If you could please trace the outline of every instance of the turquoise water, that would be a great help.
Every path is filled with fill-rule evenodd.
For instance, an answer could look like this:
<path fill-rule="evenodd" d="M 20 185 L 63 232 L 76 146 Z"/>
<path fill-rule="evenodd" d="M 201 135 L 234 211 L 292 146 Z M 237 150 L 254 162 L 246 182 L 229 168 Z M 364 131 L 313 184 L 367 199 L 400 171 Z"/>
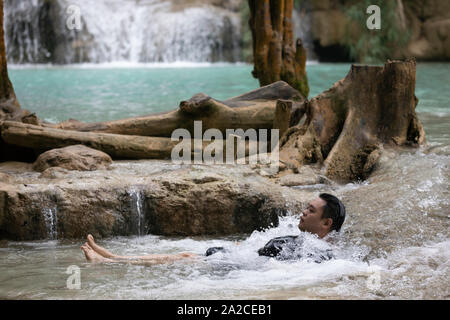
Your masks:
<path fill-rule="evenodd" d="M 182 100 L 188 99 L 196 93 L 203 92 L 217 99 L 226 99 L 257 88 L 259 82 L 251 76 L 252 66 L 243 64 L 193 65 L 181 67 L 164 65 L 104 66 L 84 66 L 12 67 L 9 71 L 15 90 L 22 107 L 36 113 L 38 117 L 50 122 L 60 122 L 70 118 L 88 122 L 113 120 L 175 109 Z M 428 141 L 435 142 L 445 142 L 450 140 L 450 128 L 448 124 L 450 120 L 450 63 L 428 63 L 418 64 L 417 75 L 416 94 L 420 101 L 417 110 L 426 130 Z M 337 81 L 345 77 L 349 70 L 351 64 L 309 64 L 307 70 L 311 89 L 310 98 L 329 88 Z"/>

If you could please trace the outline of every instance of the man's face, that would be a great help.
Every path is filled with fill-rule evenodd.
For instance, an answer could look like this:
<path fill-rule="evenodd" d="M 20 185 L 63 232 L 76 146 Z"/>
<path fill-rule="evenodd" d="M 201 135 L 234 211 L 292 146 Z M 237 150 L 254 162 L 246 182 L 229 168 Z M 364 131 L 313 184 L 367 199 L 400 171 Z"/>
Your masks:
<path fill-rule="evenodd" d="M 328 233 L 329 229 L 329 225 L 327 219 L 322 219 L 323 207 L 327 204 L 324 200 L 320 198 L 316 198 L 308 203 L 308 205 L 306 209 L 302 211 L 302 216 L 300 217 L 299 230 L 309 232 L 313 234 L 317 234 L 319 237 L 323 237 Z"/>

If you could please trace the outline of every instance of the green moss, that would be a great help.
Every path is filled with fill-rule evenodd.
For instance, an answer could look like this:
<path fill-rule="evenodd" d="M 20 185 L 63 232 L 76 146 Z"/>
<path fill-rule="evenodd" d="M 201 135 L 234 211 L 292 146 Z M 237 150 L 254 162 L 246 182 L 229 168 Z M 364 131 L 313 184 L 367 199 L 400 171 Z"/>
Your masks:
<path fill-rule="evenodd" d="M 307 76 L 304 76 L 303 79 L 296 81 L 295 82 L 293 86 L 296 89 L 306 98 L 308 98 L 309 92 L 309 86 Z"/>
<path fill-rule="evenodd" d="M 298 9 L 302 8 L 302 6 L 309 0 L 294 0 L 294 9 Z"/>

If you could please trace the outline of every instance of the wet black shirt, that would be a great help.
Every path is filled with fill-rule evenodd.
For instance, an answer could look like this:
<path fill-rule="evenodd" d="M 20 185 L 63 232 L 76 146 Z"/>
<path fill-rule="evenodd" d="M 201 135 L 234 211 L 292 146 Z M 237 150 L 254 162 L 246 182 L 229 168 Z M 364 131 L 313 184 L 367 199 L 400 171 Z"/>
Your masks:
<path fill-rule="evenodd" d="M 308 248 L 308 250 L 304 250 L 303 245 L 303 238 L 299 236 L 284 236 L 272 239 L 262 248 L 258 250 L 258 255 L 263 256 L 274 257 L 279 260 L 288 260 L 306 258 L 310 258 L 319 263 L 334 258 L 333 254 L 331 249 L 323 250 Z M 225 251 L 224 247 L 212 247 L 207 250 L 205 255 L 208 256 L 220 251 Z"/>
<path fill-rule="evenodd" d="M 303 245 L 303 239 L 299 236 L 284 236 L 272 239 L 262 248 L 258 250 L 258 255 L 263 256 L 274 257 L 279 260 L 286 260 L 306 258 L 312 258 L 315 262 L 320 263 L 320 262 L 332 259 L 334 257 L 331 249 L 323 250 L 316 249 L 312 248 L 307 248 L 310 250 L 304 250 Z"/>

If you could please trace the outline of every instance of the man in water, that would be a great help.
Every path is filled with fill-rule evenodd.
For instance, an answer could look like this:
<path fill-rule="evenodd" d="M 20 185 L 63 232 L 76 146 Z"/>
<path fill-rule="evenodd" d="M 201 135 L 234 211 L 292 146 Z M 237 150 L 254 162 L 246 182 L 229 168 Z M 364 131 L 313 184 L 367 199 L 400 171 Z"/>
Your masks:
<path fill-rule="evenodd" d="M 310 233 L 316 235 L 323 240 L 330 232 L 334 231 L 339 232 L 345 219 L 345 207 L 337 197 L 323 192 L 319 197 L 309 202 L 305 210 L 303 210 L 298 227 L 301 231 Z M 141 256 L 121 256 L 113 254 L 104 248 L 96 244 L 92 236 L 88 234 L 86 243 L 80 247 L 85 255 L 87 260 L 91 262 L 101 263 L 108 262 L 126 262 L 134 264 L 142 264 L 146 265 L 167 263 L 179 260 L 188 259 L 199 257 L 199 255 L 191 253 L 167 254 L 153 254 Z M 287 236 L 272 239 L 262 248 L 258 250 L 258 255 L 273 257 L 281 259 L 298 258 L 298 255 L 286 255 L 286 252 L 295 252 L 295 248 L 301 244 L 298 240 L 299 236 Z M 319 258 L 315 261 L 328 260 L 333 257 L 329 251 L 319 254 Z M 216 247 L 208 249 L 205 255 L 208 256 L 219 251 L 224 251 L 224 247 Z"/>

